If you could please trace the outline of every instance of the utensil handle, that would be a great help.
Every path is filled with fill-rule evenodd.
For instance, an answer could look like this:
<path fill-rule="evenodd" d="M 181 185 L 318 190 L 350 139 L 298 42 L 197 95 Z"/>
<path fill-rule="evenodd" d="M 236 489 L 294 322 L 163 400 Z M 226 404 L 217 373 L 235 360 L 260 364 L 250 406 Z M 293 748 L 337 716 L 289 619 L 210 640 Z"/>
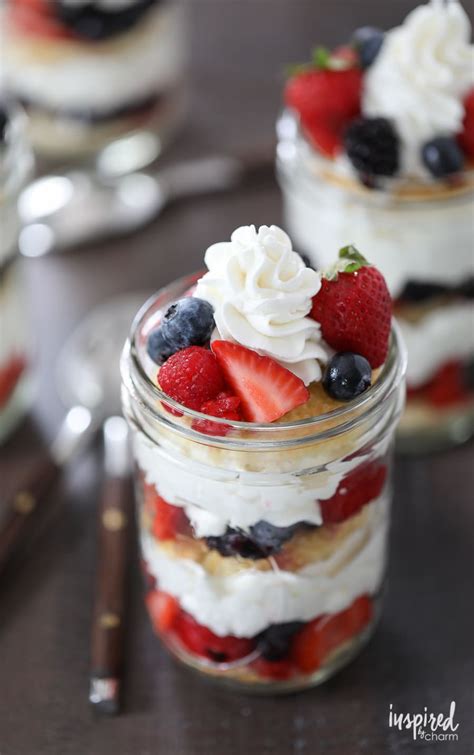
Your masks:
<path fill-rule="evenodd" d="M 91 643 L 90 701 L 99 712 L 114 715 L 120 711 L 120 695 L 121 677 L 123 668 L 125 604 L 128 551 L 132 521 L 132 496 L 129 477 L 110 477 L 105 480 L 102 498 L 99 507 L 98 563 L 97 567 Z"/>
<path fill-rule="evenodd" d="M 27 472 L 8 501 L 5 515 L 0 524 L 0 573 L 4 570 L 11 559 L 18 551 L 27 533 L 32 531 L 34 525 L 49 507 L 51 500 L 48 495 L 60 472 L 60 468 L 45 450 L 41 456 Z"/>

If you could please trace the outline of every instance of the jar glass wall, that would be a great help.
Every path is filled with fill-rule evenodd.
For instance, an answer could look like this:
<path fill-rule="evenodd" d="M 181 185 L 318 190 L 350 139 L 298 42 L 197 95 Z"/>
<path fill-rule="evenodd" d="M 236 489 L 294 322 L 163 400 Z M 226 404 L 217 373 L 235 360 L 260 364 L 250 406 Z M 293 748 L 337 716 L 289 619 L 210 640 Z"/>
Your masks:
<path fill-rule="evenodd" d="M 47 160 L 84 159 L 97 153 L 124 137 L 129 137 L 121 149 L 121 141 L 114 152 L 114 163 L 127 159 L 131 169 L 152 161 L 178 124 L 184 109 L 184 73 L 185 47 L 183 9 L 176 0 L 132 0 L 128 2 L 71 3 L 61 0 L 45 0 L 39 4 L 6 0 L 5 73 L 7 87 L 22 104 L 29 117 L 30 138 L 37 153 Z"/>
<path fill-rule="evenodd" d="M 10 104 L 2 103 L 0 107 L 2 124 L 0 139 L 0 342 L 0 442 L 4 440 L 17 423 L 29 405 L 31 397 L 31 376 L 30 369 L 31 343 L 26 314 L 27 308 L 17 244 L 19 229 L 19 223 L 16 205 L 19 192 L 32 173 L 32 156 L 25 139 L 25 120 L 22 112 Z"/>
<path fill-rule="evenodd" d="M 437 184 L 408 188 L 395 185 L 392 190 L 370 190 L 358 183 L 342 163 L 332 166 L 330 161 L 318 156 L 300 133 L 295 118 L 285 113 L 279 123 L 277 170 L 283 197 L 285 222 L 298 250 L 307 255 L 316 266 L 331 264 L 336 249 L 351 240 L 383 272 L 392 293 L 394 308 L 408 352 L 407 382 L 408 386 L 407 408 L 399 427 L 399 448 L 419 452 L 465 441 L 474 434 L 474 258 L 473 250 L 474 172 L 466 172 L 458 183 L 449 186 Z"/>
<path fill-rule="evenodd" d="M 154 628 L 171 652 L 185 664 L 217 680 L 253 691 L 274 692 L 304 688 L 323 681 L 351 659 L 368 639 L 379 615 L 386 563 L 391 487 L 392 438 L 404 403 L 404 355 L 398 332 L 394 331 L 390 355 L 378 379 L 369 390 L 349 405 L 310 420 L 287 414 L 284 423 L 260 425 L 218 419 L 202 426 L 203 414 L 179 407 L 156 387 L 156 370 L 146 354 L 147 337 L 171 302 L 183 295 L 196 280 L 196 276 L 179 281 L 158 293 L 139 314 L 122 357 L 123 407 L 133 435 L 141 551 L 147 586 L 147 605 Z"/>

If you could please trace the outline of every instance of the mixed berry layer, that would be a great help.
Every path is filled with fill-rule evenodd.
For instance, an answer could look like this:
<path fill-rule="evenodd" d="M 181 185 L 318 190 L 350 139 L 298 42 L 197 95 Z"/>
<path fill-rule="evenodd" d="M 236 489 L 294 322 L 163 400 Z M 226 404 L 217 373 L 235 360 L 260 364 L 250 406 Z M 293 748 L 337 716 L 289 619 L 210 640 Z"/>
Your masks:
<path fill-rule="evenodd" d="M 252 676 L 262 680 L 286 680 L 297 676 L 316 673 L 339 650 L 369 627 L 374 615 L 373 599 L 366 595 L 359 596 L 345 610 L 331 614 L 324 614 L 308 622 L 296 621 L 272 625 L 253 637 L 218 636 L 206 627 L 200 624 L 188 613 L 182 609 L 178 601 L 172 596 L 155 588 L 148 591 L 146 602 L 154 630 L 175 650 L 182 652 L 199 662 L 212 665 L 217 668 L 247 670 Z"/>

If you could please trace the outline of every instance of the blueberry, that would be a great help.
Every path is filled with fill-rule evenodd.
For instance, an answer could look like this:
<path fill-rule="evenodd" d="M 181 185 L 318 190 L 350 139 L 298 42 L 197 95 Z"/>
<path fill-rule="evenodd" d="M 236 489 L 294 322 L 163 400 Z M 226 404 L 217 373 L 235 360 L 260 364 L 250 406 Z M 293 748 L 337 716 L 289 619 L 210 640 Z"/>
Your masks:
<path fill-rule="evenodd" d="M 148 338 L 147 345 L 147 352 L 151 359 L 158 365 L 162 365 L 175 351 L 166 341 L 163 336 L 161 327 L 156 329 L 157 330 L 152 331 Z"/>
<path fill-rule="evenodd" d="M 173 350 L 175 352 L 190 346 L 203 346 L 208 343 L 215 325 L 213 307 L 207 301 L 194 297 L 187 297 L 179 300 L 170 306 L 163 317 L 162 326 L 163 337 Z"/>
<path fill-rule="evenodd" d="M 209 548 L 217 550 L 223 557 L 234 556 L 253 559 L 262 559 L 278 553 L 286 542 L 291 538 L 297 529 L 314 526 L 303 522 L 287 527 L 278 527 L 267 522 L 260 521 L 251 527 L 248 533 L 238 529 L 228 528 L 222 536 L 211 536 L 206 538 L 206 542 Z"/>
<path fill-rule="evenodd" d="M 422 158 L 425 165 L 433 176 L 437 178 L 443 178 L 460 172 L 464 166 L 464 155 L 456 140 L 451 137 L 439 137 L 424 144 L 422 148 Z"/>
<path fill-rule="evenodd" d="M 277 661 L 283 659 L 288 653 L 290 643 L 294 634 L 301 629 L 305 622 L 295 621 L 271 625 L 257 636 L 257 646 L 264 658 L 270 661 Z"/>
<path fill-rule="evenodd" d="M 366 390 L 371 385 L 371 367 L 368 361 L 363 356 L 349 352 L 339 352 L 334 355 L 326 367 L 323 378 L 323 385 L 327 393 L 332 397 L 341 401 L 350 401 Z"/>
<path fill-rule="evenodd" d="M 355 31 L 352 37 L 351 42 L 358 52 L 361 66 L 365 69 L 369 67 L 374 61 L 379 53 L 384 41 L 384 33 L 381 29 L 374 27 L 361 27 Z"/>

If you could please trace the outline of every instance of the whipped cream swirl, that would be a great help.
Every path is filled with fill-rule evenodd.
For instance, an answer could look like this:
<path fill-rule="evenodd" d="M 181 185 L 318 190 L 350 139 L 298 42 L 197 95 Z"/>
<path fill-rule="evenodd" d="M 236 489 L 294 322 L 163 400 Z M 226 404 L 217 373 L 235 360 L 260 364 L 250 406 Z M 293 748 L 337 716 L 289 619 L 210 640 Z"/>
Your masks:
<path fill-rule="evenodd" d="M 276 226 L 261 226 L 257 231 L 255 226 L 239 227 L 232 235 L 230 241 L 211 245 L 204 256 L 209 271 L 199 281 L 194 295 L 211 303 L 214 308 L 218 337 L 238 343 L 274 359 L 302 379 L 306 384 L 321 379 L 321 368 L 317 360 L 327 361 L 329 351 L 321 341 L 320 324 L 308 317 L 312 298 L 319 290 L 321 285 L 320 274 L 306 266 L 301 258 L 293 249 L 288 235 Z"/>
<path fill-rule="evenodd" d="M 402 140 L 402 171 L 408 175 L 427 177 L 428 173 L 421 160 L 421 150 L 423 143 L 438 136 L 457 134 L 461 129 L 464 113 L 463 98 L 474 84 L 474 48 L 470 43 L 471 29 L 469 19 L 458 0 L 432 0 L 426 5 L 420 6 L 409 14 L 402 25 L 388 32 L 379 55 L 365 76 L 362 111 L 367 116 L 384 116 L 393 120 Z"/>

